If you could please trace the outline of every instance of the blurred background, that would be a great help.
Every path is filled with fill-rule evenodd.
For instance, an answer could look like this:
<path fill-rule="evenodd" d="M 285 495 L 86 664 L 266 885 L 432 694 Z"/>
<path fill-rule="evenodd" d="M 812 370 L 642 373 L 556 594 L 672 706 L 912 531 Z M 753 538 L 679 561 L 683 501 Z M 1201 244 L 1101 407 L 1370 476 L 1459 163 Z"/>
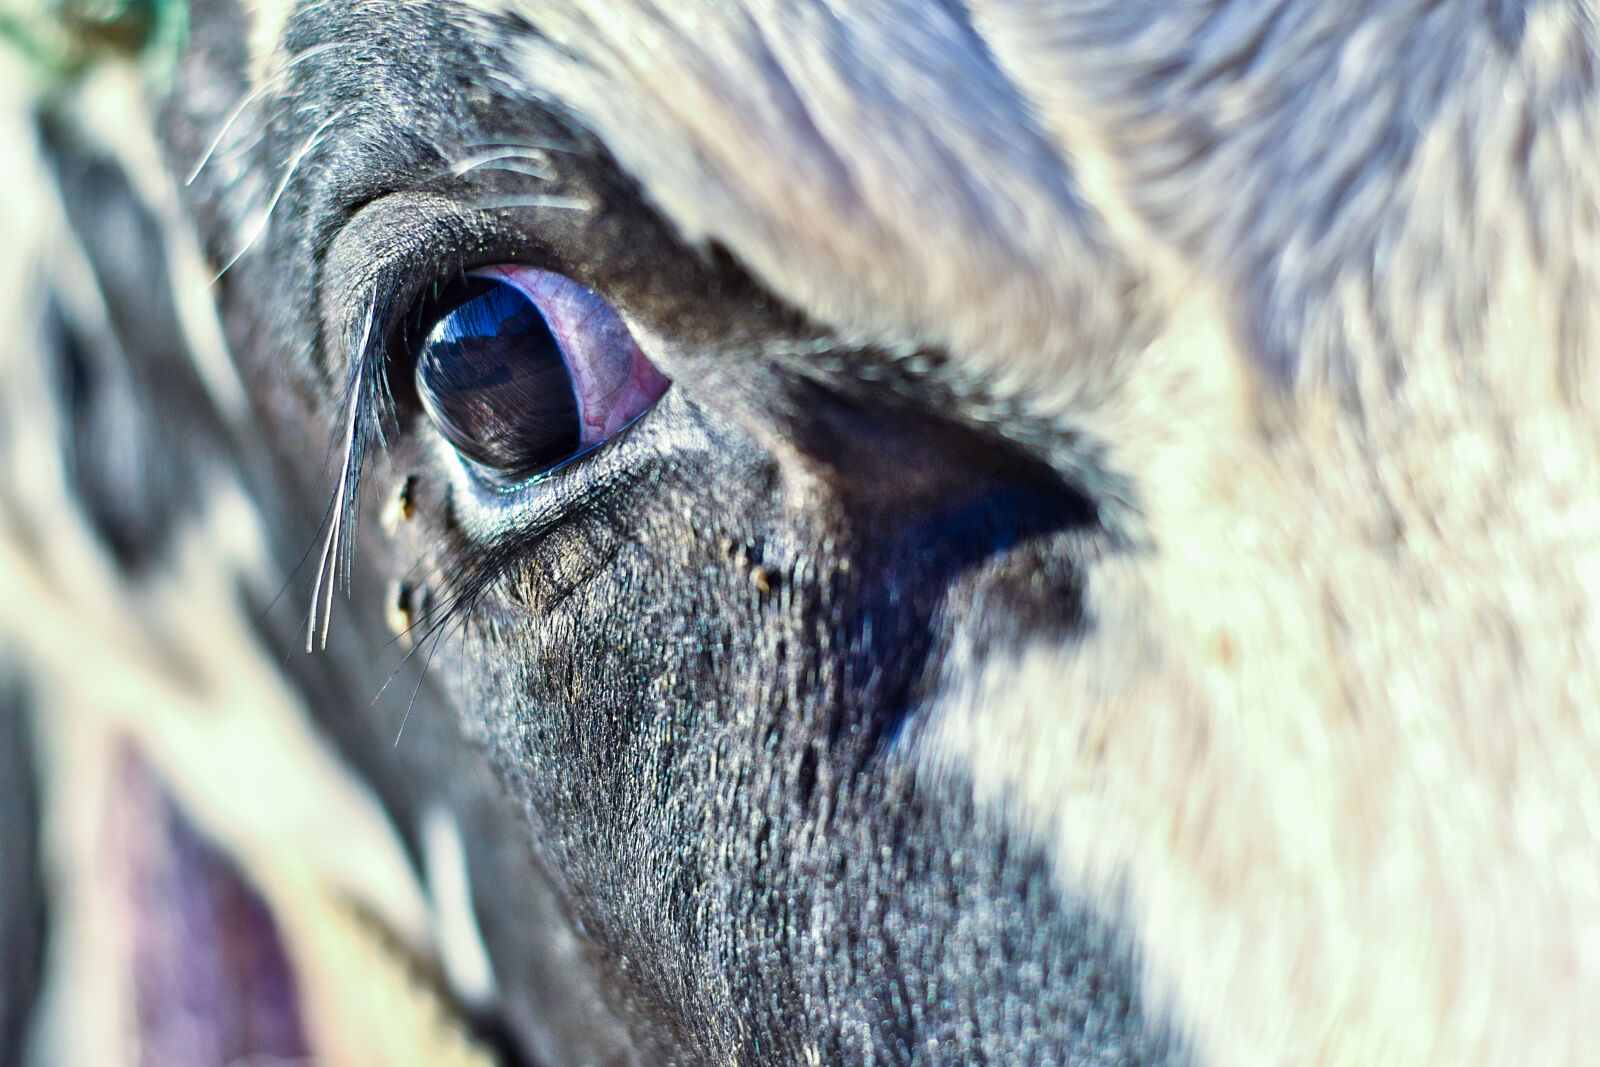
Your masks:
<path fill-rule="evenodd" d="M 174 74 L 188 25 L 184 3 L 0 0 L 0 1067 L 489 1063 L 439 976 L 431 915 L 411 858 L 376 796 L 312 727 L 304 688 L 286 683 L 281 665 L 297 635 L 293 559 L 316 527 L 300 524 L 294 546 L 274 542 L 248 481 L 247 399 L 232 369 L 210 296 L 218 268 L 201 252 L 178 203 L 182 177 L 157 143 L 162 91 Z"/>

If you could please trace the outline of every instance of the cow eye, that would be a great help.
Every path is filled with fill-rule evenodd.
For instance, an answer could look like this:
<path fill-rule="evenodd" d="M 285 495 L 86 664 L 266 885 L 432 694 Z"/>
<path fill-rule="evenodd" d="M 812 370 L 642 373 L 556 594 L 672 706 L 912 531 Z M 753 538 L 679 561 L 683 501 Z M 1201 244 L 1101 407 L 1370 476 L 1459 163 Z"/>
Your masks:
<path fill-rule="evenodd" d="M 475 270 L 433 302 L 421 321 L 425 336 L 415 355 L 415 387 L 424 412 L 437 430 L 478 475 L 492 484 L 508 486 L 542 474 L 609 439 L 650 408 L 670 384 L 641 352 L 616 312 L 598 295 L 569 278 L 552 272 L 511 265 Z"/>

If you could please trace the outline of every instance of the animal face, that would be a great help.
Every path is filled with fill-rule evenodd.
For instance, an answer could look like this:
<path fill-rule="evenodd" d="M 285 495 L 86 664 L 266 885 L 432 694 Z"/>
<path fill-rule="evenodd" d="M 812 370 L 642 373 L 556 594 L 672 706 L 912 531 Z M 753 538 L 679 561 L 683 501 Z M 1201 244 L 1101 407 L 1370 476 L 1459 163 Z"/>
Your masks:
<path fill-rule="evenodd" d="M 231 163 L 283 190 L 258 239 L 224 275 L 251 393 L 282 398 L 274 439 L 322 441 L 344 426 L 348 493 L 329 531 L 403 490 L 402 519 L 364 526 L 356 555 L 402 587 L 430 669 L 489 751 L 594 951 L 606 999 L 628 1014 L 649 1059 L 839 1061 L 900 1048 L 900 1055 L 1155 1055 L 1161 1033 L 1145 1030 L 1126 944 L 1105 916 L 1056 887 L 1041 851 L 975 805 L 959 775 L 929 766 L 920 740 L 952 656 L 973 644 L 1071 643 L 1082 629 L 1081 560 L 1123 536 L 1100 520 L 1088 462 L 1060 472 L 1047 451 L 1066 447 L 1041 416 L 1015 419 L 1015 441 L 985 412 L 1001 400 L 932 347 L 838 331 L 772 291 L 728 250 L 689 239 L 578 116 L 527 81 L 499 85 L 538 37 L 502 13 L 398 8 L 373 21 L 354 9 L 293 16 L 285 34 L 308 34 L 261 75 L 260 114 L 293 113 L 306 121 L 260 127 L 255 108 L 235 119 L 192 187 L 219 199 Z M 532 340 L 509 325 L 463 325 L 487 299 L 493 316 L 537 306 L 564 351 L 563 393 L 629 333 L 668 389 L 641 392 L 604 439 L 567 441 L 526 467 L 513 441 L 524 428 L 605 416 L 572 410 L 537 421 L 494 390 L 533 357 Z M 474 331 L 522 338 L 509 351 L 436 338 Z M 575 322 L 615 314 L 617 330 L 585 343 Z M 184 129 L 212 133 L 227 115 L 175 119 L 182 156 Z M 213 238 L 215 256 L 245 233 L 226 218 Z M 329 562 L 343 557 L 347 533 L 330 532 Z M 327 621 L 317 603 L 309 635 L 320 644 Z M 563 311 L 562 291 L 595 294 Z M 370 127 L 329 121 L 345 110 Z"/>
<path fill-rule="evenodd" d="M 303 631 L 264 604 L 269 646 L 294 653 L 285 678 L 382 802 L 425 874 L 443 971 L 513 1054 L 557 1062 L 1574 1062 L 1600 975 L 1591 709 L 1600 705 L 1600 513 L 1593 476 L 1599 172 L 1594 13 L 1555 4 L 1509 9 L 1300 3 L 794 6 L 454 1 L 434 4 L 199 4 L 154 124 L 202 248 L 230 362 L 191 407 L 251 500 L 284 573 L 323 523 L 293 590 L 311 606 Z M 399 665 L 405 726 L 369 709 Z"/>

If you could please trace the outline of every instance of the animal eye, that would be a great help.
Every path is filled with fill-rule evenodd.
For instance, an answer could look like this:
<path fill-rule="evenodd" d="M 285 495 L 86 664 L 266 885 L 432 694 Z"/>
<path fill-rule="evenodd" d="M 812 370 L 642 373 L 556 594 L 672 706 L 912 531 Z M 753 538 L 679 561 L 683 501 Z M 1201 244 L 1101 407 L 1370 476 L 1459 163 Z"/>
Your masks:
<path fill-rule="evenodd" d="M 415 387 L 424 411 L 439 433 L 484 477 L 508 486 L 545 472 L 609 439 L 646 411 L 670 385 L 641 352 L 615 311 L 598 295 L 569 278 L 552 272 L 509 265 L 474 271 L 439 300 L 422 324 L 427 333 L 415 357 Z"/>

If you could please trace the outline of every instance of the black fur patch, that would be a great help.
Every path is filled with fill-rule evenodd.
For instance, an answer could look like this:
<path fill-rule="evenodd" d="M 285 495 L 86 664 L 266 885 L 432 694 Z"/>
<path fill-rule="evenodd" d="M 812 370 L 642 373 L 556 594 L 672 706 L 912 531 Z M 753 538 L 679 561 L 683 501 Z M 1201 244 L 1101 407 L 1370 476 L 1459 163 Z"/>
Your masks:
<path fill-rule="evenodd" d="M 46 910 L 41 868 L 39 835 L 42 831 L 37 779 L 32 756 L 31 703 L 25 682 L 0 666 L 0 931 L 4 931 L 4 952 L 0 956 L 0 1064 L 20 1063 L 42 971 L 45 936 Z"/>

